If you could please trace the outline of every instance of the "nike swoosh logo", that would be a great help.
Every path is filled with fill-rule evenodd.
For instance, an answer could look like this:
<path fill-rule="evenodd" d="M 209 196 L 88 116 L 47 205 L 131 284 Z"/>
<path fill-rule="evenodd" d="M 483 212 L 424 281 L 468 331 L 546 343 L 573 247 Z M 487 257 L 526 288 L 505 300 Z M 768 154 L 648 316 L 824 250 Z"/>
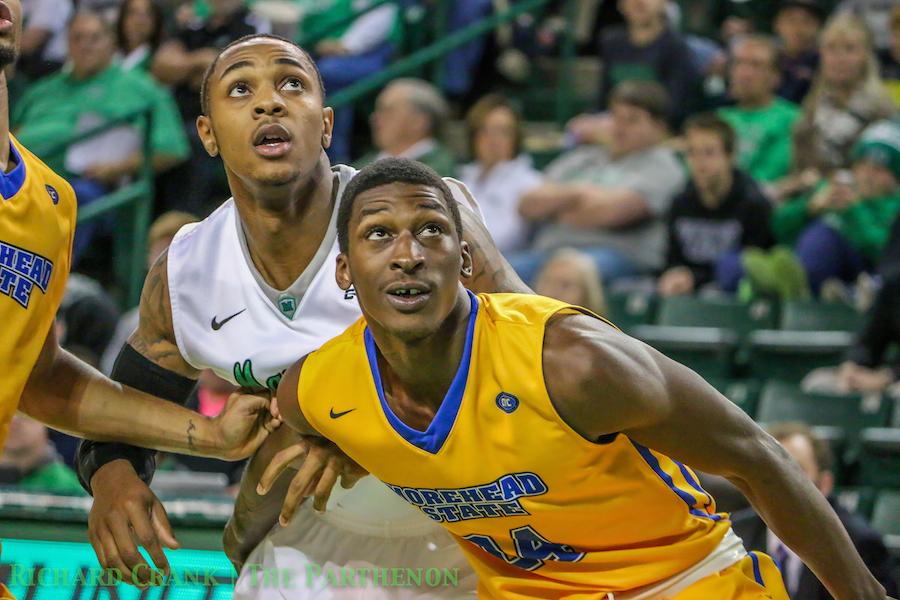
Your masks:
<path fill-rule="evenodd" d="M 356 408 L 352 408 L 348 410 L 342 412 L 336 413 L 332 407 L 330 411 L 330 416 L 332 419 L 336 419 L 341 417 L 355 410 L 356 410 Z"/>
<path fill-rule="evenodd" d="M 211 325 L 212 330 L 217 331 L 232 319 L 246 311 L 246 308 L 241 310 L 222 320 L 221 322 L 217 321 L 215 316 L 212 318 Z"/>

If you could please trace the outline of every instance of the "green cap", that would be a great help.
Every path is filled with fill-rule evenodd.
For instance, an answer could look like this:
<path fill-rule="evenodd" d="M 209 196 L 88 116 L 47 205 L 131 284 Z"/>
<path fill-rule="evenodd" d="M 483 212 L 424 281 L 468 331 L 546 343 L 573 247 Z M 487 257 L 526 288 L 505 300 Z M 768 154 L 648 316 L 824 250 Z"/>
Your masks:
<path fill-rule="evenodd" d="M 853 150 L 853 161 L 868 160 L 878 164 L 890 170 L 896 179 L 900 180 L 900 125 L 895 121 L 884 120 L 875 123 L 866 128 L 860 136 Z"/>

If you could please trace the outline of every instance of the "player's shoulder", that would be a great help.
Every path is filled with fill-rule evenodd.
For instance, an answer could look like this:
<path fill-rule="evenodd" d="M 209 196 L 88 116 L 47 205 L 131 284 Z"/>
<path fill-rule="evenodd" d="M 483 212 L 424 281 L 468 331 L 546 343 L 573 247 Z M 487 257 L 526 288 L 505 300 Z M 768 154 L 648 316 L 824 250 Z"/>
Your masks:
<path fill-rule="evenodd" d="M 170 246 L 170 256 L 193 250 L 193 246 L 208 236 L 218 234 L 231 224 L 234 201 L 230 197 L 209 215 L 200 221 L 186 224 L 177 232 Z"/>
<path fill-rule="evenodd" d="M 321 363 L 327 365 L 340 364 L 333 361 L 339 361 L 341 356 L 345 356 L 347 352 L 358 353 L 360 349 L 365 348 L 365 338 L 366 322 L 364 317 L 360 317 L 341 333 L 322 344 L 319 348 L 308 355 L 306 361 L 310 366 Z M 333 372 L 333 368 L 328 367 L 327 372 Z"/>
<path fill-rule="evenodd" d="M 479 303 L 479 310 L 487 317 L 496 322 L 529 325 L 543 325 L 556 314 L 562 312 L 576 312 L 583 310 L 564 302 L 551 298 L 535 294 L 513 293 L 482 293 L 477 296 Z"/>
<path fill-rule="evenodd" d="M 38 193 L 48 193 L 55 204 L 75 204 L 75 193 L 70 184 L 61 176 L 54 171 L 13 136 L 9 135 L 12 147 L 23 164 L 25 181 L 22 183 L 27 183 L 31 179 Z"/>

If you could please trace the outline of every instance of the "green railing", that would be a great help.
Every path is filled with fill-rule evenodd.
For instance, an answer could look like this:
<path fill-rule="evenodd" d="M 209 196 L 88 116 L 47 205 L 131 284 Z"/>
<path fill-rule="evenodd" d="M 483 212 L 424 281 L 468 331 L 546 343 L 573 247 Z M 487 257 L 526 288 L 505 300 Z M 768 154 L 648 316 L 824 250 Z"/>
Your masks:
<path fill-rule="evenodd" d="M 78 211 L 77 224 L 81 225 L 111 213 L 115 213 L 118 218 L 114 233 L 114 275 L 121 292 L 122 306 L 131 307 L 138 303 L 146 270 L 146 236 L 150 223 L 154 190 L 154 173 L 150 143 L 152 107 L 148 105 L 117 117 L 96 127 L 46 145 L 32 145 L 31 149 L 46 161 L 63 155 L 72 145 L 123 124 L 133 124 L 143 131 L 142 166 L 133 181 L 96 200 L 86 207 Z"/>

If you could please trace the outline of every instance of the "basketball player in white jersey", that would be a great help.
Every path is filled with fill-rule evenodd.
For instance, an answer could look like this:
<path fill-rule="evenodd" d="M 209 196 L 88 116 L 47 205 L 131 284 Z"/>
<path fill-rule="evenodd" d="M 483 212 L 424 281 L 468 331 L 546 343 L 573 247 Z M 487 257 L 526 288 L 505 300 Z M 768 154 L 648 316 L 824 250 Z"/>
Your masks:
<path fill-rule="evenodd" d="M 257 34 L 227 46 L 208 70 L 202 93 L 203 115 L 198 118 L 197 129 L 208 153 L 222 157 L 233 196 L 203 222 L 183 228 L 149 272 L 142 295 L 139 326 L 119 355 L 112 377 L 180 403 L 187 398 L 201 369 L 209 368 L 227 380 L 244 387 L 276 389 L 282 374 L 297 356 L 312 351 L 356 320 L 360 314 L 355 295 L 335 286 L 334 267 L 337 250 L 335 221 L 341 191 L 356 171 L 346 166 L 331 167 L 324 151 L 330 143 L 333 114 L 324 104 L 324 92 L 317 68 L 306 52 L 288 41 Z M 226 546 L 233 561 L 296 572 L 291 589 L 280 589 L 278 583 L 259 584 L 245 568 L 236 586 L 235 598 L 459 597 L 475 590 L 475 582 L 453 540 L 371 477 L 352 490 L 335 490 L 323 515 L 306 506 L 283 528 L 275 523 L 291 477 L 284 477 L 266 497 L 256 495 L 258 479 L 272 455 L 302 441 L 284 431 L 257 454 L 245 478 L 233 518 L 226 533 Z M 162 506 L 147 486 L 155 465 L 153 454 L 130 446 L 85 442 L 79 450 L 79 476 L 95 498 L 89 521 L 89 537 L 104 566 L 130 571 L 144 563 L 130 531 L 152 530 L 156 535 L 137 540 L 164 571 L 168 566 L 161 547 L 177 548 Z M 460 587 L 455 589 L 378 588 L 327 588 L 327 581 L 305 581 L 307 565 L 322 566 L 435 567 L 460 569 Z M 475 274 L 466 281 L 475 291 L 527 291 L 497 251 L 476 214 L 477 206 L 462 184 L 448 180 L 463 207 L 467 240 L 474 249 Z M 325 447 L 312 447 L 306 462 L 322 470 L 333 456 Z"/>

